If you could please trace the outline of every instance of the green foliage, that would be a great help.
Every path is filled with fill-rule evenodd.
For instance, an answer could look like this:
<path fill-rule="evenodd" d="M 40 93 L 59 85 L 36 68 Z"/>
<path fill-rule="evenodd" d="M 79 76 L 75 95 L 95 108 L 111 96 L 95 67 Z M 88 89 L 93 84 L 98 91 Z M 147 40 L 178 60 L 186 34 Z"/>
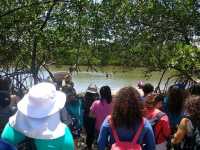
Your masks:
<path fill-rule="evenodd" d="M 200 64 L 198 55 L 200 50 L 193 45 L 199 42 L 200 22 L 200 3 L 196 0 L 126 0 L 122 1 L 116 0 L 103 0 L 98 2 L 91 0 L 71 0 L 73 1 L 59 0 L 4 0 L 0 2 L 0 57 L 1 65 L 8 69 L 9 67 L 14 66 L 18 68 L 24 69 L 32 75 L 37 84 L 39 70 L 43 67 L 47 69 L 49 65 L 54 64 L 58 67 L 67 64 L 78 66 L 80 64 L 88 65 L 92 69 L 94 64 L 95 66 L 110 65 L 115 65 L 129 68 L 139 66 L 147 67 L 147 73 L 154 71 L 160 71 L 166 68 L 175 69 L 182 75 L 182 74 L 189 80 L 192 75 L 199 76 Z"/>

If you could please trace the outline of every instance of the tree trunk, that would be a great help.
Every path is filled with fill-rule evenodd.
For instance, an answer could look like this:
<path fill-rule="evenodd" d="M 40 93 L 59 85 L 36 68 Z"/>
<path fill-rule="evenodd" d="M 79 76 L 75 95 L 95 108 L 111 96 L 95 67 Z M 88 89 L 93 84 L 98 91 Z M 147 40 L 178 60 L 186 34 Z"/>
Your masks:
<path fill-rule="evenodd" d="M 34 82 L 34 84 L 37 84 L 38 83 L 37 78 L 36 62 L 36 57 L 37 43 L 38 42 L 34 41 L 32 54 L 31 67 L 31 71 L 33 76 Z"/>

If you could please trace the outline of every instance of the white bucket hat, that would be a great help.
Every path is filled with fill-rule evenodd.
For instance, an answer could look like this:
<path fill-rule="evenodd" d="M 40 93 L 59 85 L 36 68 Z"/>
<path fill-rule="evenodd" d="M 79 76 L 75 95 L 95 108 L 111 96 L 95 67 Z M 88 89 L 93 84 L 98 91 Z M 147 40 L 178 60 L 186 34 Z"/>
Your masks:
<path fill-rule="evenodd" d="M 61 122 L 60 117 L 59 110 L 63 108 L 65 104 L 66 98 L 65 94 L 61 92 L 57 91 L 54 85 L 50 83 L 39 83 L 30 89 L 29 93 L 25 95 L 23 99 L 18 103 L 18 110 L 16 114 L 9 119 L 9 124 L 16 130 L 29 137 L 36 139 L 54 139 L 62 136 L 66 133 L 65 132 L 66 125 Z"/>
<path fill-rule="evenodd" d="M 25 115 L 34 118 L 43 118 L 51 115 L 57 112 L 64 107 L 66 100 L 66 96 L 63 92 L 57 91 L 54 85 L 50 83 L 39 83 L 30 89 L 29 93 L 26 94 L 23 99 L 19 102 L 17 106 L 19 111 L 23 113 Z"/>
<path fill-rule="evenodd" d="M 42 118 L 33 118 L 25 115 L 19 111 L 17 111 L 15 115 L 9 118 L 9 123 L 14 129 L 28 137 L 30 137 L 36 139 L 55 139 L 60 137 L 64 135 L 65 133 L 65 131 L 66 125 L 61 122 L 59 112 L 57 112 L 49 116 Z"/>

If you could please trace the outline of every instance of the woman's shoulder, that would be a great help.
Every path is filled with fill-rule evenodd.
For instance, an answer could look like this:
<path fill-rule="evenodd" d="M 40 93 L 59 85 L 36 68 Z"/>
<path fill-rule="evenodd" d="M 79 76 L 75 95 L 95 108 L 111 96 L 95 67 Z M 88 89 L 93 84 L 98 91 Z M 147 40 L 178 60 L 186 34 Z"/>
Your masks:
<path fill-rule="evenodd" d="M 54 139 L 45 140 L 39 139 L 34 139 L 35 141 L 35 143 L 38 149 L 45 149 L 43 148 L 47 146 L 45 145 L 49 145 L 50 142 L 52 146 L 54 145 L 58 145 L 59 142 L 62 148 L 63 147 L 65 149 L 74 150 L 74 148 L 73 139 L 70 131 L 68 127 L 66 127 L 65 130 L 65 135 L 64 135 L 61 137 Z M 19 143 L 25 139 L 26 137 L 26 136 L 16 130 L 11 126 L 8 124 L 7 124 L 2 134 L 2 139 L 6 140 L 9 143 L 13 146 L 17 145 Z"/>
<path fill-rule="evenodd" d="M 193 130 L 194 128 L 194 126 L 190 118 L 188 117 L 186 118 L 181 119 L 185 121 L 183 122 L 186 122 L 187 126 L 187 131 Z"/>
<path fill-rule="evenodd" d="M 152 130 L 151 124 L 149 122 L 146 118 L 143 119 L 145 120 L 144 123 L 143 129 L 147 130 L 151 129 Z"/>
<path fill-rule="evenodd" d="M 95 100 L 93 103 L 93 105 L 97 105 L 101 104 L 101 101 L 99 100 Z"/>
<path fill-rule="evenodd" d="M 106 117 L 102 125 L 104 128 L 111 128 L 108 117 L 110 116 Z"/>
<path fill-rule="evenodd" d="M 147 108 L 143 111 L 145 111 L 145 115 L 148 120 L 153 118 L 162 111 L 159 110 L 159 109 L 152 107 L 154 108 Z"/>
<path fill-rule="evenodd" d="M 149 122 L 146 118 L 143 117 L 144 121 L 143 129 L 144 128 L 146 129 L 149 128 L 151 129 L 151 126 Z M 109 119 L 107 116 L 102 125 L 102 126 L 106 127 L 110 127 Z M 138 126 L 142 123 L 139 121 L 138 121 L 136 122 L 136 126 Z"/>
<path fill-rule="evenodd" d="M 54 139 L 47 139 L 49 140 L 45 139 L 46 140 L 40 139 L 35 139 L 35 143 L 37 148 L 43 150 L 43 149 L 48 150 L 47 144 L 48 145 L 49 145 L 56 148 L 57 147 L 62 148 L 60 149 L 65 149 L 74 150 L 74 144 L 73 139 L 71 133 L 68 128 L 67 126 L 65 129 L 65 135 L 64 135 L 61 137 Z"/>
<path fill-rule="evenodd" d="M 19 143 L 26 138 L 25 135 L 24 135 L 16 130 L 11 126 L 10 126 L 8 122 L 7 125 L 5 127 L 1 136 L 2 138 L 3 139 L 10 143 L 10 144 L 14 146 Z"/>

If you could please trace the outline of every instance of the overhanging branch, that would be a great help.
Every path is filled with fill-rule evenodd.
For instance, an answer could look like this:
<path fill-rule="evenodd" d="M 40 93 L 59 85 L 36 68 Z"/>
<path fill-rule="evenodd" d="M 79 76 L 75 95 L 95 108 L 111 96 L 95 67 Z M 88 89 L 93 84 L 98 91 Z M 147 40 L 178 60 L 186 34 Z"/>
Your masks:
<path fill-rule="evenodd" d="M 0 19 L 4 17 L 5 17 L 5 16 L 17 11 L 27 7 L 30 7 L 35 5 L 46 4 L 51 2 L 53 1 L 49 1 L 45 2 L 35 3 L 31 4 L 22 6 L 15 9 L 9 11 L 0 16 Z"/>

